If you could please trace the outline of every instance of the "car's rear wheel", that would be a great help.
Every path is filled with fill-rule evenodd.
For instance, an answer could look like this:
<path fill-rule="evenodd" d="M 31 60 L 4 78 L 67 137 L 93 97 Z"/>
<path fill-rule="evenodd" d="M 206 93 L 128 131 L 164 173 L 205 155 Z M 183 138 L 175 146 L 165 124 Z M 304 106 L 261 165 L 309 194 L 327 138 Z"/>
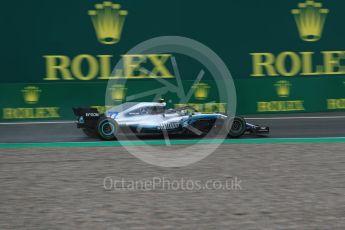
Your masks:
<path fill-rule="evenodd" d="M 228 135 L 233 138 L 238 138 L 242 136 L 245 133 L 246 129 L 246 120 L 245 122 L 244 118 L 239 117 L 235 117 L 233 120 L 232 126 L 230 130 Z"/>
<path fill-rule="evenodd" d="M 115 140 L 119 129 L 119 127 L 116 121 L 110 118 L 108 118 L 104 117 L 99 120 L 97 124 L 97 129 L 99 137 L 104 140 Z"/>

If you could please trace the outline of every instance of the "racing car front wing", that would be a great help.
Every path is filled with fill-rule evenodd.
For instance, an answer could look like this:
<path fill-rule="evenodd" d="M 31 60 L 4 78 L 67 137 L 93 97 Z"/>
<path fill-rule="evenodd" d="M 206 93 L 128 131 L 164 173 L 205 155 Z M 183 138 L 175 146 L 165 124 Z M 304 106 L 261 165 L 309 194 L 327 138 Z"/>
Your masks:
<path fill-rule="evenodd" d="M 270 130 L 269 127 L 265 126 L 254 125 L 249 123 L 246 123 L 246 132 L 251 133 L 249 134 L 261 135 L 265 135 L 269 134 Z"/>

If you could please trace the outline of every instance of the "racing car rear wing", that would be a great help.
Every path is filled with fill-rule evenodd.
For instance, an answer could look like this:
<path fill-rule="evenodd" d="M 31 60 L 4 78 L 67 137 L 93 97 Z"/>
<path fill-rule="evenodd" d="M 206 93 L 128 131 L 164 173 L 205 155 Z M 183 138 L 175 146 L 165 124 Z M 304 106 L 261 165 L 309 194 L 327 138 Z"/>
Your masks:
<path fill-rule="evenodd" d="M 96 108 L 72 108 L 72 109 L 74 113 L 77 118 L 77 127 L 80 128 L 95 128 L 98 120 L 100 119 L 101 115 Z"/>
<path fill-rule="evenodd" d="M 74 112 L 75 116 L 79 116 L 92 117 L 99 117 L 100 115 L 97 109 L 95 108 L 72 108 L 73 112 Z"/>

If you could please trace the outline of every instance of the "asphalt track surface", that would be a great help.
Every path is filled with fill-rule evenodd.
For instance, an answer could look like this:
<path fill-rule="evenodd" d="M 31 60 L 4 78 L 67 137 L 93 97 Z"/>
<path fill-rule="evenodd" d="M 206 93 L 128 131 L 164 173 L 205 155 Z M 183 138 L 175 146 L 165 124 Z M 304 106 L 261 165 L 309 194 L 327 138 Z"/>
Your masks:
<path fill-rule="evenodd" d="M 256 124 L 267 126 L 269 126 L 271 131 L 270 138 L 298 138 L 321 137 L 345 137 L 345 113 L 329 113 L 327 114 L 305 114 L 278 116 L 255 117 L 247 118 L 247 121 Z M 65 121 L 67 122 L 49 123 L 16 123 L 0 124 L 0 143 L 14 143 L 65 142 L 82 142 L 97 141 L 97 139 L 91 139 L 85 136 L 80 130 L 76 129 L 76 126 L 73 121 Z M 243 138 L 255 138 L 255 136 L 247 136 Z"/>
<path fill-rule="evenodd" d="M 167 168 L 150 165 L 134 157 L 122 147 L 28 148 L 0 148 L 0 229 L 108 229 L 112 230 L 125 229 L 344 229 L 345 223 L 345 141 L 321 143 L 312 143 L 306 140 L 305 143 L 222 144 L 214 153 L 202 160 L 186 167 L 176 168 Z M 273 138 L 344 137 L 345 121 L 343 114 L 312 114 L 299 119 L 298 115 L 286 119 L 276 118 L 259 118 L 254 120 L 257 124 L 270 125 Z M 1 132 L 0 139 L 1 143 L 69 141 L 94 141 L 84 137 L 69 123 L 62 124 L 32 124 L 0 125 Z M 167 152 L 180 148 L 182 152 L 186 146 L 174 145 L 172 146 L 159 146 L 158 151 Z M 204 188 L 208 181 L 223 185 L 228 182 L 236 184 L 225 189 L 218 189 L 209 184 Z M 126 181 L 125 185 L 110 186 L 108 179 Z M 194 145 L 192 151 L 207 149 L 211 145 Z M 141 183 L 145 181 L 157 183 L 154 188 L 150 184 L 146 187 Z M 183 181 L 190 181 L 195 186 L 187 186 Z M 137 186 L 131 186 L 131 182 L 138 182 Z M 195 185 L 200 183 L 201 189 Z"/>

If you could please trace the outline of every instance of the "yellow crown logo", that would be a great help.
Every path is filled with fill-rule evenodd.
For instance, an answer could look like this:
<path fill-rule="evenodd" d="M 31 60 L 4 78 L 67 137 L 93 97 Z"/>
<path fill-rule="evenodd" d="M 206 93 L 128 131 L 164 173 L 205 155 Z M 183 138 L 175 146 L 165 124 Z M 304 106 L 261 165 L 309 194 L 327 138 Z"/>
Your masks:
<path fill-rule="evenodd" d="M 40 95 L 41 91 L 38 87 L 32 86 L 26 86 L 22 91 L 24 99 L 27 104 L 36 104 L 39 100 Z"/>
<path fill-rule="evenodd" d="M 299 9 L 292 9 L 292 13 L 294 16 L 299 32 L 301 39 L 305 41 L 312 42 L 317 41 L 321 39 L 323 30 L 327 15 L 330 10 L 322 8 L 322 4 L 312 0 L 308 0 L 304 3 L 299 3 L 298 6 Z"/>
<path fill-rule="evenodd" d="M 88 13 L 91 17 L 93 25 L 97 35 L 99 42 L 106 44 L 114 44 L 119 42 L 121 37 L 122 31 L 124 25 L 125 19 L 128 13 L 126 10 L 120 10 L 122 6 L 118 4 L 114 4 L 111 2 L 106 1 L 101 4 L 95 4 L 95 10 L 90 10 Z"/>
<path fill-rule="evenodd" d="M 194 85 L 193 86 L 194 91 L 195 89 L 194 95 L 197 100 L 204 100 L 208 98 L 208 94 L 210 86 L 204 83 L 199 83 Z"/>
<path fill-rule="evenodd" d="M 122 85 L 114 85 L 110 88 L 111 94 L 111 98 L 115 101 L 123 101 L 125 97 L 127 88 L 126 88 Z"/>
<path fill-rule="evenodd" d="M 290 89 L 291 85 L 290 82 L 286 81 L 278 81 L 277 83 L 276 81 L 275 88 L 276 86 L 277 95 L 280 97 L 289 97 L 290 95 Z"/>

